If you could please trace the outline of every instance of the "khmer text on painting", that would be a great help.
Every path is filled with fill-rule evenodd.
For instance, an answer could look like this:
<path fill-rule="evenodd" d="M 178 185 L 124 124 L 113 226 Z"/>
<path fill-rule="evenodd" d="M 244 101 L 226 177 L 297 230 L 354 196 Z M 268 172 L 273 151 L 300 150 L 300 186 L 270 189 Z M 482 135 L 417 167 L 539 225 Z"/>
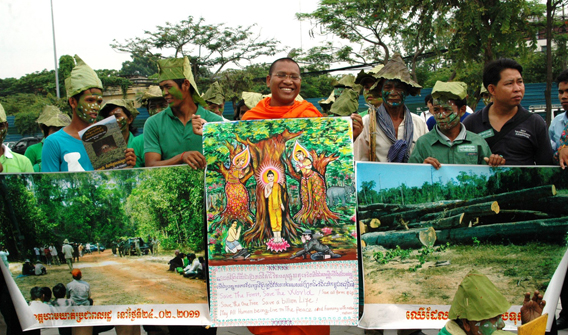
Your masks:
<path fill-rule="evenodd" d="M 208 165 L 206 177 L 209 256 L 211 265 L 227 265 L 249 263 L 295 263 L 304 261 L 347 260 L 356 259 L 356 230 L 354 222 L 355 191 L 353 173 L 353 161 L 350 122 L 345 118 L 274 120 L 209 124 L 205 127 L 204 150 Z"/>

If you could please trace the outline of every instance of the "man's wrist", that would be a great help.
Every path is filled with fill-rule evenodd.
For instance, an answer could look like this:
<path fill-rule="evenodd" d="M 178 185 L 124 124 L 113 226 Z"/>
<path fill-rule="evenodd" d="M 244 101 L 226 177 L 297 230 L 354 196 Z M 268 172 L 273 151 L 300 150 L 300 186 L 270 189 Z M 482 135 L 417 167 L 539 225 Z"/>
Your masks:
<path fill-rule="evenodd" d="M 185 162 L 184 161 L 183 158 L 186 153 L 185 150 L 181 155 L 181 163 Z"/>

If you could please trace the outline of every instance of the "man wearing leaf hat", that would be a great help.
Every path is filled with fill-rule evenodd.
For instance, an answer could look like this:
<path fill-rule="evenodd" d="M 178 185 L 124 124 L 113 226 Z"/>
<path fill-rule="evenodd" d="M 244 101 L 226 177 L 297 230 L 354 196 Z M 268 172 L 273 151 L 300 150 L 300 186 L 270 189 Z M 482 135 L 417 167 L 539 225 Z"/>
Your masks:
<path fill-rule="evenodd" d="M 85 63 L 79 56 L 75 55 L 76 64 L 70 75 L 65 81 L 68 102 L 73 111 L 71 123 L 57 132 L 51 135 L 45 140 L 42 152 L 42 172 L 73 171 L 92 171 L 93 167 L 78 133 L 96 122 L 103 99 L 103 85 L 94 70 Z M 135 157 L 132 149 L 125 151 L 128 166 L 133 166 L 135 162 Z"/>
<path fill-rule="evenodd" d="M 511 305 L 492 282 L 487 277 L 476 270 L 472 270 L 466 276 L 460 284 L 451 305 L 448 316 L 449 320 L 445 326 L 437 335 L 483 335 L 512 334 L 501 330 L 506 326 L 501 316 L 508 311 Z M 523 305 L 521 309 L 521 320 L 523 324 L 529 322 L 542 314 L 542 311 L 546 303 L 542 298 L 538 291 L 535 291 L 531 300 L 530 292 L 525 294 Z"/>
<path fill-rule="evenodd" d="M 421 86 L 412 80 L 400 54 L 396 53 L 376 75 L 377 81 L 370 89 L 371 92 L 380 91 L 383 101 L 381 105 L 376 110 L 376 121 L 371 124 L 371 115 L 367 115 L 363 119 L 364 129 L 354 145 L 354 151 L 355 159 L 360 161 L 407 162 L 411 152 L 417 139 L 428 132 L 425 122 L 419 116 L 412 113 L 405 105 L 405 99 L 409 94 L 415 96 L 420 92 Z"/>
<path fill-rule="evenodd" d="M 214 82 L 209 88 L 203 96 L 203 98 L 207 104 L 207 108 L 206 109 L 222 117 L 223 115 L 223 111 L 225 99 L 222 88 L 218 82 Z"/>
<path fill-rule="evenodd" d="M 382 98 L 380 90 L 376 90 L 370 91 L 371 87 L 377 82 L 376 74 L 385 66 L 383 64 L 379 64 L 367 72 L 361 70 L 358 74 L 355 80 L 355 84 L 361 85 L 363 89 L 363 93 L 365 100 L 367 104 L 377 108 L 382 104 Z M 364 116 L 368 114 L 368 110 L 359 115 Z"/>
<path fill-rule="evenodd" d="M 58 131 L 63 127 L 67 126 L 71 123 L 71 119 L 65 114 L 60 111 L 60 109 L 55 106 L 50 105 L 46 105 L 36 122 L 37 122 L 44 136 L 41 142 L 28 147 L 26 150 L 24 155 L 31 161 L 35 172 L 41 172 L 41 163 L 42 151 L 45 139 L 50 135 Z"/>
<path fill-rule="evenodd" d="M 144 146 L 146 166 L 161 166 L 181 164 L 185 163 L 194 168 L 204 168 L 206 164 L 202 146 L 202 137 L 194 132 L 192 119 L 202 119 L 209 122 L 223 121 L 222 117 L 204 109 L 206 102 L 201 98 L 193 76 L 188 58 L 177 58 L 165 59 L 158 61 L 159 75 L 159 85 L 165 98 L 169 105 L 164 111 L 151 117 L 146 121 L 144 133 Z"/>
<path fill-rule="evenodd" d="M 143 154 L 143 148 L 134 149 L 134 140 L 135 138 L 133 134 L 136 130 L 133 125 L 134 120 L 138 116 L 139 112 L 134 106 L 134 100 L 130 99 L 114 99 L 104 104 L 99 114 L 103 117 L 101 118 L 106 118 L 112 115 L 115 116 L 128 148 L 133 149 L 136 156 L 136 163 L 133 167 L 141 167 L 143 163 L 142 158 Z"/>
<path fill-rule="evenodd" d="M 143 94 L 140 99 L 142 105 L 146 107 L 149 115 L 151 116 L 155 115 L 159 113 L 168 107 L 168 104 L 162 95 L 161 89 L 156 85 L 151 85 Z M 144 132 L 132 139 L 131 147 L 134 151 L 136 156 L 136 162 L 135 167 L 144 167 L 145 163 L 144 140 Z"/>
<path fill-rule="evenodd" d="M 8 132 L 8 124 L 6 114 L 4 108 L 0 103 L 0 172 L 11 173 L 34 172 L 33 167 L 29 159 L 23 155 L 18 154 L 11 151 L 7 146 L 3 144 Z"/>
<path fill-rule="evenodd" d="M 409 159 L 409 163 L 421 163 L 430 164 L 438 169 L 444 164 L 488 164 L 492 166 L 504 165 L 505 161 L 500 155 L 492 155 L 489 147 L 484 139 L 480 136 L 467 130 L 460 120 L 466 112 L 467 85 L 462 82 L 445 82 L 437 81 L 432 91 L 432 112 L 437 124 L 432 131 L 427 133 L 418 139 L 415 147 Z"/>

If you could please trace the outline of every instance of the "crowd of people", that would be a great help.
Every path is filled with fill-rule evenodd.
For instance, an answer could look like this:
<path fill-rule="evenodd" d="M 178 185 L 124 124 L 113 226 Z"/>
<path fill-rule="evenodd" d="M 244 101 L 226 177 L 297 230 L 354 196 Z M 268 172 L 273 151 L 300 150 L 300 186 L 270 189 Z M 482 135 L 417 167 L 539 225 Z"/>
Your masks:
<path fill-rule="evenodd" d="M 333 88 L 333 104 L 324 102 L 326 115 L 350 116 L 353 124 L 354 155 L 356 160 L 365 161 L 426 163 L 438 168 L 443 164 L 542 165 L 559 164 L 563 169 L 568 163 L 566 113 L 559 115 L 548 129 L 544 120 L 521 106 L 524 90 L 521 65 L 510 59 L 498 59 L 486 65 L 483 75 L 483 84 L 491 100 L 486 107 L 467 116 L 467 85 L 459 82 L 438 82 L 433 89 L 430 112 L 435 123 L 429 132 L 426 119 L 411 112 L 405 104 L 406 96 L 419 94 L 421 86 L 413 80 L 400 55 L 396 54 L 384 65 L 359 74 L 355 79 L 340 80 Z M 95 72 L 79 57 L 75 56 L 77 64 L 65 82 L 72 118 L 66 119 L 58 110 L 46 109 L 38 121 L 45 137 L 34 151 L 33 162 L 27 157 L 13 153 L 4 145 L 0 145 L 0 171 L 11 173 L 26 172 L 89 171 L 93 168 L 78 133 L 95 122 L 99 116 L 115 115 L 126 142 L 125 158 L 129 167 L 147 167 L 186 164 L 196 169 L 203 169 L 206 165 L 202 144 L 203 123 L 227 121 L 221 116 L 224 97 L 218 85 L 213 85 L 203 96 L 196 85 L 188 58 L 158 60 L 158 88 L 152 87 L 144 94 L 143 101 L 151 116 L 145 123 L 144 134 L 134 138 L 132 124 L 138 113 L 131 101 L 115 100 L 103 104 L 103 85 Z M 237 105 L 234 118 L 244 120 L 319 117 L 325 116 L 317 108 L 299 96 L 302 81 L 300 66 L 292 58 L 281 58 L 272 63 L 265 81 L 272 94 L 266 96 L 246 91 Z M 276 327 L 263 326 L 249 328 L 254 334 L 329 334 L 329 326 L 312 326 Z M 183 273 L 191 276 L 203 270 L 203 262 L 194 256 L 184 256 L 179 251 L 170 263 L 170 270 L 182 269 Z M 559 97 L 564 110 L 568 111 L 568 70 L 558 76 Z M 66 240 L 62 249 L 63 258 L 73 273 L 74 247 Z M 362 91 L 368 103 L 368 111 L 359 115 L 354 102 Z M 4 109 L 0 106 L 0 144 L 4 141 L 8 126 Z M 199 333 L 216 331 L 196 326 L 193 331 Z M 81 333 L 90 334 L 93 330 L 82 326 Z"/>

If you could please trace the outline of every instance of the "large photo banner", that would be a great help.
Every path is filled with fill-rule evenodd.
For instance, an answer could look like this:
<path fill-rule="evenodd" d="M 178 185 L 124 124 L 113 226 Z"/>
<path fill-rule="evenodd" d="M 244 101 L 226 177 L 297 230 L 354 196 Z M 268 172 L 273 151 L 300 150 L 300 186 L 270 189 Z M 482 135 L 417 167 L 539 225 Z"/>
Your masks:
<path fill-rule="evenodd" d="M 68 173 L 0 174 L 0 241 L 3 253 L 11 259 L 23 260 L 2 264 L 2 269 L 23 327 L 27 329 L 47 327 L 123 324 L 142 325 L 162 324 L 171 325 L 210 324 L 205 275 L 200 270 L 191 279 L 183 276 L 183 268 L 191 263 L 194 256 L 204 262 L 205 246 L 203 182 L 204 173 L 185 166 L 173 167 Z"/>
<path fill-rule="evenodd" d="M 429 165 L 367 163 L 357 162 L 358 220 L 360 224 L 364 283 L 364 313 L 359 325 L 364 328 L 397 329 L 419 328 L 440 329 L 448 320 L 448 310 L 459 284 L 469 271 L 475 270 L 487 276 L 513 306 L 503 316 L 507 329 L 513 330 L 520 326 L 520 308 L 525 293 L 537 290 L 544 294 L 550 327 L 557 304 L 568 261 L 565 257 L 568 227 L 568 173 L 557 167 L 512 167 L 490 168 L 486 166 L 444 165 L 438 170 Z"/>
<path fill-rule="evenodd" d="M 206 123 L 203 136 L 204 154 L 207 160 L 206 184 L 211 310 L 212 322 L 217 326 L 320 324 L 341 325 L 356 325 L 358 317 L 357 229 L 355 223 L 355 194 L 353 163 L 351 122 L 349 118 L 321 118 L 317 119 L 295 119 L 216 123 Z"/>

